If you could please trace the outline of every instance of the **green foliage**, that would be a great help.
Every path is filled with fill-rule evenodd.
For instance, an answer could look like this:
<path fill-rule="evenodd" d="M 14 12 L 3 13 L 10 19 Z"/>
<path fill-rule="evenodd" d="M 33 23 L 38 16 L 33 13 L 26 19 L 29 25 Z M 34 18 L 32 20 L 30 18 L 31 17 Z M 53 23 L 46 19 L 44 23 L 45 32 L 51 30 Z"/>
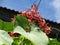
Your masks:
<path fill-rule="evenodd" d="M 18 25 L 24 28 L 25 30 L 28 25 L 28 20 L 24 17 L 21 15 L 19 16 L 15 16 L 16 20 L 15 26 Z"/>
<path fill-rule="evenodd" d="M 14 43 L 13 41 L 12 45 L 33 45 L 32 42 L 27 39 L 23 36 L 21 35 L 20 37 L 16 38 L 14 38 Z"/>
<path fill-rule="evenodd" d="M 58 42 L 57 39 L 52 39 L 51 41 L 50 39 L 49 45 L 60 45 L 60 44 L 59 40 Z"/>
<path fill-rule="evenodd" d="M 14 25 L 12 22 L 7 22 L 0 20 L 0 29 L 2 30 L 9 31 L 13 31 Z"/>

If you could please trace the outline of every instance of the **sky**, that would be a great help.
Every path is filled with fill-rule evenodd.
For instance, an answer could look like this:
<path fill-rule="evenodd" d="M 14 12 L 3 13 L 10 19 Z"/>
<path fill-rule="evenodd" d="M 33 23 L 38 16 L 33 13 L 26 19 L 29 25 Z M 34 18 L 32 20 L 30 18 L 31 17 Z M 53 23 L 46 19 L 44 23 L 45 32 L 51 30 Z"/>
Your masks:
<path fill-rule="evenodd" d="M 60 23 L 60 0 L 42 0 L 38 8 L 38 12 L 39 11 L 41 16 L 49 20 Z M 0 0 L 0 6 L 5 7 L 12 10 L 19 11 L 19 12 L 27 9 L 31 8 L 31 5 L 33 5 L 33 3 L 35 0 Z M 39 1 L 40 0 L 36 0 L 36 3 L 35 1 L 36 5 Z"/>

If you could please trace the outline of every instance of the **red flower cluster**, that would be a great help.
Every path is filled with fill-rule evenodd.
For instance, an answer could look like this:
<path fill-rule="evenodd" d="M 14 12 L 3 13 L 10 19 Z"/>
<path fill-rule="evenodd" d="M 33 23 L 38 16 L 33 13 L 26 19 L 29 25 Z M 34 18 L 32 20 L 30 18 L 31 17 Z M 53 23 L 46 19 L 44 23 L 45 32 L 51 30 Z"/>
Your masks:
<path fill-rule="evenodd" d="M 36 24 L 36 25 L 42 29 L 46 34 L 49 34 L 51 30 L 51 29 L 46 23 L 44 19 L 40 16 L 39 12 L 35 11 L 37 10 L 37 8 L 35 4 L 31 9 L 26 10 L 22 12 L 22 15 L 28 19 L 29 24 L 32 23 Z"/>

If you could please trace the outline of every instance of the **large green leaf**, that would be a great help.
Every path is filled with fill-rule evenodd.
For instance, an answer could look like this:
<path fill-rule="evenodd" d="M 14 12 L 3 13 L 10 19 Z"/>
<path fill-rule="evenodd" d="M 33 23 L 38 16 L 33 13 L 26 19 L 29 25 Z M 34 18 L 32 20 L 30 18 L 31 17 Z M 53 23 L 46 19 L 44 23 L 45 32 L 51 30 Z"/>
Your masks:
<path fill-rule="evenodd" d="M 18 26 L 14 29 L 14 33 L 18 33 L 25 37 L 25 38 L 29 40 L 34 44 L 32 45 L 48 45 L 49 41 L 48 38 L 45 33 L 42 32 L 39 28 L 34 25 L 31 25 L 31 31 L 30 32 L 26 32 L 22 27 Z M 26 41 L 27 41 L 28 40 L 26 40 Z M 29 44 L 28 43 L 28 45 L 29 45 Z"/>
<path fill-rule="evenodd" d="M 7 32 L 3 30 L 0 30 L 0 45 L 11 45 L 13 41 L 13 39 L 9 36 Z"/>
<path fill-rule="evenodd" d="M 28 20 L 24 17 L 21 15 L 19 16 L 15 16 L 16 20 L 15 25 L 18 25 L 24 28 L 25 30 L 28 25 Z"/>
<path fill-rule="evenodd" d="M 13 31 L 14 25 L 12 22 L 7 22 L 0 20 L 0 29 L 2 30 L 9 31 Z"/>

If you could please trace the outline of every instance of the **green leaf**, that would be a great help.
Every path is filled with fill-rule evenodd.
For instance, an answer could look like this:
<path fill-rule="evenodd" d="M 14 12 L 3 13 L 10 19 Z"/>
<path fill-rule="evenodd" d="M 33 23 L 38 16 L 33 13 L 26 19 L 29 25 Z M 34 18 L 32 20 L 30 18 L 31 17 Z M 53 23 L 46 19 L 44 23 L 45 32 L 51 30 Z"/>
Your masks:
<path fill-rule="evenodd" d="M 2 30 L 9 31 L 13 31 L 14 25 L 12 22 L 5 22 L 1 20 L 0 21 L 0 29 Z"/>
<path fill-rule="evenodd" d="M 30 32 L 26 32 L 22 27 L 18 26 L 14 29 L 14 33 L 18 33 L 25 37 L 27 39 L 31 41 L 33 45 L 48 45 L 49 41 L 48 38 L 45 33 L 42 32 L 39 28 L 34 25 L 31 25 L 31 31 Z M 39 30 L 40 30 L 40 31 L 39 32 Z M 26 39 L 26 41 L 27 41 L 27 40 Z M 29 44 L 28 43 L 28 45 L 29 45 Z"/>
<path fill-rule="evenodd" d="M 25 30 L 28 25 L 28 20 L 24 17 L 21 15 L 19 16 L 15 16 L 16 20 L 15 25 L 18 25 L 24 28 Z"/>
<path fill-rule="evenodd" d="M 13 41 L 13 39 L 9 36 L 7 32 L 3 30 L 0 30 L 0 45 L 11 45 Z"/>
<path fill-rule="evenodd" d="M 4 22 L 4 30 L 7 31 L 13 31 L 14 25 L 12 22 Z"/>
<path fill-rule="evenodd" d="M 0 20 L 0 29 L 3 29 L 4 25 L 2 20 Z"/>
<path fill-rule="evenodd" d="M 59 40 L 58 42 L 57 39 L 52 39 L 51 41 L 50 39 L 49 45 L 60 45 L 60 44 Z"/>

